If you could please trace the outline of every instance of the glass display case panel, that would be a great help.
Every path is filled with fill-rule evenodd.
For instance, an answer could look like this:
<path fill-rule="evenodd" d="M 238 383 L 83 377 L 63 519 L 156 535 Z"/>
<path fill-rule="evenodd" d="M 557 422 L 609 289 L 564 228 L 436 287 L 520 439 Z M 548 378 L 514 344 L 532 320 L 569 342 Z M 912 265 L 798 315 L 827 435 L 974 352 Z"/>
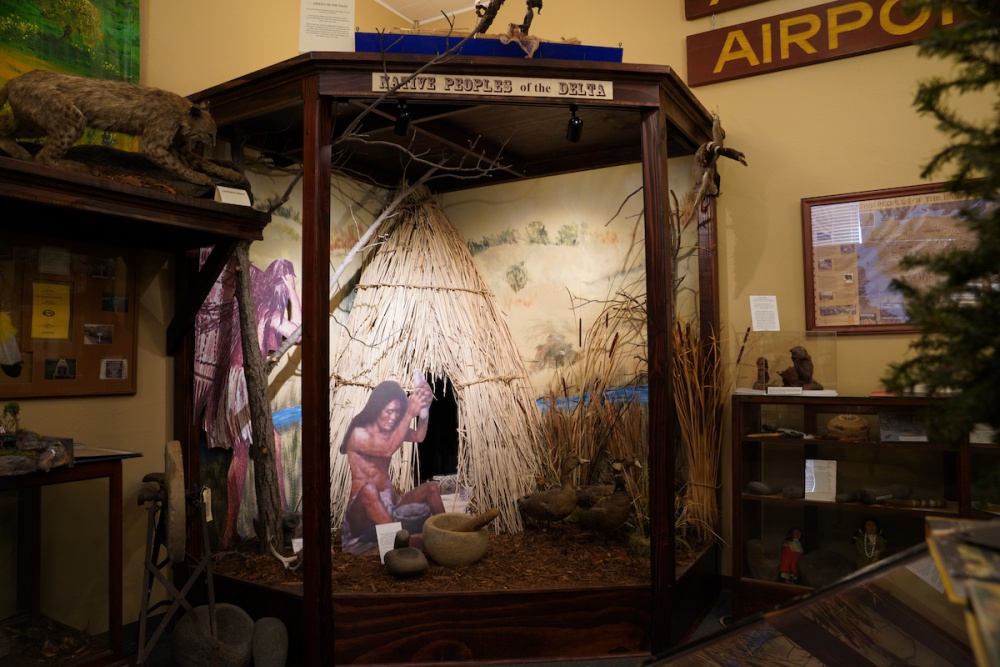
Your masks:
<path fill-rule="evenodd" d="M 703 667 L 707 665 L 781 665 L 785 667 L 819 667 L 823 665 L 917 665 L 929 667 L 976 664 L 968 633 L 963 607 L 949 602 L 934 561 L 922 543 L 842 580 L 762 614 L 749 617 L 704 639 L 647 660 L 644 666 Z"/>

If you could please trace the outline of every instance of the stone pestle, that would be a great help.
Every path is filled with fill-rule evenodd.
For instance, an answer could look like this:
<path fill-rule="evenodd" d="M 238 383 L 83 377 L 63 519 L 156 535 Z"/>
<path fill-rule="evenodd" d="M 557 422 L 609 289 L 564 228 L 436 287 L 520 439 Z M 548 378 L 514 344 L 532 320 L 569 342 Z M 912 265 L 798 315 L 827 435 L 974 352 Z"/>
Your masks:
<path fill-rule="evenodd" d="M 485 526 L 499 515 L 499 508 L 493 508 L 485 512 L 476 516 L 471 516 L 466 523 L 453 527 L 451 530 L 455 532 L 473 532 L 478 530 Z"/>

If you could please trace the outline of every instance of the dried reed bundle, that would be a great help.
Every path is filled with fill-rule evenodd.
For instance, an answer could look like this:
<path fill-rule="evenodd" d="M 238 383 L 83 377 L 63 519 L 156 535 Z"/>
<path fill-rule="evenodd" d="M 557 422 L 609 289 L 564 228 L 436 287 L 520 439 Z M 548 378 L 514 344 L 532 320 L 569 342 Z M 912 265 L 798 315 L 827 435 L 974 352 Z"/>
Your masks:
<path fill-rule="evenodd" d="M 339 526 L 349 498 L 350 471 L 346 456 L 339 454 L 339 445 L 353 416 L 364 407 L 373 387 L 384 380 L 395 380 L 406 390 L 412 389 L 413 370 L 452 383 L 458 410 L 458 482 L 471 488 L 470 505 L 480 511 L 497 506 L 501 514 L 491 525 L 500 532 L 519 532 L 523 529 L 516 505 L 517 498 L 535 490 L 535 476 L 540 467 L 541 443 L 539 413 L 527 375 L 509 330 L 487 285 L 474 266 L 465 241 L 423 187 L 419 188 L 402 204 L 398 213 L 384 229 L 380 244 L 366 252 L 354 301 L 333 362 L 331 405 L 331 498 L 333 522 Z M 414 448 L 409 443 L 393 457 L 390 474 L 399 491 L 411 489 Z"/>
<path fill-rule="evenodd" d="M 579 357 L 574 365 L 567 368 L 554 380 L 547 393 L 548 409 L 543 412 L 543 427 L 549 451 L 550 482 L 554 483 L 557 464 L 572 453 L 590 461 L 579 469 L 581 484 L 610 483 L 610 463 L 616 459 L 625 461 L 626 487 L 633 499 L 633 530 L 644 537 L 648 531 L 648 477 L 645 466 L 648 452 L 648 411 L 636 388 L 645 383 L 646 363 L 646 341 L 645 282 L 641 269 L 641 243 L 635 243 L 622 265 L 602 307 L 584 336 Z"/>
<path fill-rule="evenodd" d="M 672 328 L 672 371 L 675 412 L 687 465 L 687 483 L 683 499 L 691 530 L 698 541 L 709 541 L 718 535 L 720 518 L 718 496 L 723 429 L 723 415 L 730 388 L 722 361 L 719 341 L 714 338 L 703 342 L 690 323 L 676 321 Z"/>

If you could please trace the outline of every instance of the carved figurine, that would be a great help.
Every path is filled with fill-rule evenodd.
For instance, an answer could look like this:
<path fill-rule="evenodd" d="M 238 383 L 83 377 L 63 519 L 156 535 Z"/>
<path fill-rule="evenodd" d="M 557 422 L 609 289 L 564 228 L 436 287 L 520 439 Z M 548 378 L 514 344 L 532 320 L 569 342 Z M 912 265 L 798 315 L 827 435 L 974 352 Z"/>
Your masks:
<path fill-rule="evenodd" d="M 757 380 L 753 386 L 753 390 L 766 390 L 770 380 L 769 371 L 769 363 L 766 357 L 757 357 L 756 363 L 757 369 Z"/>
<path fill-rule="evenodd" d="M 824 387 L 813 379 L 813 363 L 811 357 L 805 348 L 801 346 L 796 346 L 790 350 L 793 365 L 780 372 L 784 387 L 801 387 L 807 390 L 820 390 Z"/>
<path fill-rule="evenodd" d="M 141 152 L 156 165 L 187 181 L 201 185 L 213 185 L 213 176 L 226 181 L 239 181 L 243 176 L 238 172 L 221 166 L 192 152 L 191 147 L 199 142 L 207 146 L 215 145 L 216 126 L 208 111 L 208 102 L 195 105 L 175 93 L 121 81 L 98 79 L 41 70 L 34 70 L 9 80 L 0 91 L 0 107 L 9 103 L 10 113 L 0 114 L 0 149 L 14 157 L 30 160 L 32 155 L 16 142 L 17 138 L 47 137 L 45 144 L 33 159 L 39 163 L 86 171 L 86 166 L 62 158 L 88 127 L 98 130 L 122 133 L 141 137 Z"/>
<path fill-rule="evenodd" d="M 877 523 L 874 519 L 868 518 L 856 532 L 854 538 L 856 557 L 856 565 L 859 569 L 878 561 L 886 551 L 887 541 Z"/>
<path fill-rule="evenodd" d="M 803 553 L 803 548 L 801 540 L 802 536 L 801 530 L 797 528 L 793 528 L 788 531 L 786 538 L 782 543 L 781 548 L 781 554 L 779 568 L 779 575 L 781 580 L 788 583 L 796 583 L 799 578 L 799 573 L 798 562 Z"/>

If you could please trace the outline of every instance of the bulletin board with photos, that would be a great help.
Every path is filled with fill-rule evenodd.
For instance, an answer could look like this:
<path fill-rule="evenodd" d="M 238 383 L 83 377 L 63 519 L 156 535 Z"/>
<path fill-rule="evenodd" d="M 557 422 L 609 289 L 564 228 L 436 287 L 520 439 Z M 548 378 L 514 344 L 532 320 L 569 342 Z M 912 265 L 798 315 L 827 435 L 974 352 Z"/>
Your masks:
<path fill-rule="evenodd" d="M 137 339 L 135 257 L 133 250 L 104 245 L 64 244 L 52 239 L 27 236 L 9 237 L 0 242 L 0 399 L 42 397 L 135 394 L 135 364 Z"/>

